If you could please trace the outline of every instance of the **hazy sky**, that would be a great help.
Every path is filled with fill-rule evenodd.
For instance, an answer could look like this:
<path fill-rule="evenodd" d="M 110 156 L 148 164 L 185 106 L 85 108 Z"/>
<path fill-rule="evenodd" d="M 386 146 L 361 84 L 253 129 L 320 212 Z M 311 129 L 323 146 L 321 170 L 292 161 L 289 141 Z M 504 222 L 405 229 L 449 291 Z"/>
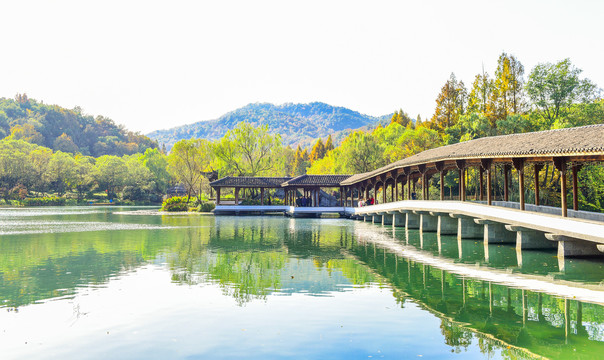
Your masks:
<path fill-rule="evenodd" d="M 432 117 L 436 96 L 452 71 L 469 86 L 483 66 L 492 75 L 502 50 L 515 55 L 525 67 L 526 76 L 538 62 L 555 62 L 567 57 L 600 87 L 604 87 L 604 0 L 487 1 L 378 1 L 286 1 L 219 0 L 211 1 L 94 1 L 4 0 L 1 7 L 0 97 L 13 97 L 17 93 L 27 93 L 29 97 L 70 108 L 81 106 L 87 114 L 107 116 L 130 129 L 143 132 L 211 119 L 252 102 L 284 103 L 320 101 L 378 116 L 401 108 L 412 116 Z"/>

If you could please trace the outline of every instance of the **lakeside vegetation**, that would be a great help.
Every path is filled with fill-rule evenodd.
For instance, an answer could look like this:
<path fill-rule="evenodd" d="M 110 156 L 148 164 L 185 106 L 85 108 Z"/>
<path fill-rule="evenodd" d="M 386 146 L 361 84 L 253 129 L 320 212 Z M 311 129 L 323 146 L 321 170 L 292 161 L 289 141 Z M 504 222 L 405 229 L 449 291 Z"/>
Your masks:
<path fill-rule="evenodd" d="M 330 135 L 324 140 L 320 138 L 309 148 L 284 146 L 282 135 L 271 133 L 268 125 L 259 126 L 242 121 L 218 140 L 194 139 L 177 141 L 168 155 L 148 138 L 125 130 L 102 116 L 93 117 L 82 115 L 79 109 L 69 110 L 43 104 L 19 94 L 14 100 L 0 99 L 0 126 L 5 136 L 0 142 L 0 195 L 5 203 L 17 202 L 24 205 L 56 204 L 62 197 L 68 203 L 81 203 L 91 201 L 119 201 L 129 203 L 158 203 L 171 185 L 183 184 L 186 195 L 165 208 L 207 208 L 207 202 L 213 196 L 208 180 L 228 176 L 295 176 L 303 174 L 355 174 L 369 171 L 428 149 L 482 137 L 604 123 L 604 102 L 599 88 L 588 79 L 580 78 L 581 71 L 567 59 L 554 63 L 539 64 L 525 77 L 523 64 L 512 55 L 501 53 L 493 76 L 484 71 L 478 73 L 469 88 L 453 74 L 446 80 L 436 99 L 436 107 L 432 118 L 423 120 L 418 116 L 414 119 L 402 110 L 396 111 L 388 124 L 369 131 L 357 130 L 350 133 L 338 145 Z M 604 204 L 604 170 L 600 164 L 583 166 L 579 174 L 581 188 L 579 201 L 581 210 L 602 211 Z M 542 186 L 542 204 L 557 206 L 559 201 L 559 175 L 547 163 L 539 175 Z M 454 195 L 458 180 L 453 173 L 444 178 L 449 194 Z M 477 171 L 470 170 L 468 176 L 470 193 L 477 186 Z M 526 182 L 529 202 L 533 176 L 529 171 Z M 429 185 L 436 190 L 438 179 L 432 179 Z M 496 194 L 502 193 L 502 188 L 495 187 Z M 254 194 L 245 201 L 254 201 Z M 512 188 L 519 185 L 513 180 Z"/>

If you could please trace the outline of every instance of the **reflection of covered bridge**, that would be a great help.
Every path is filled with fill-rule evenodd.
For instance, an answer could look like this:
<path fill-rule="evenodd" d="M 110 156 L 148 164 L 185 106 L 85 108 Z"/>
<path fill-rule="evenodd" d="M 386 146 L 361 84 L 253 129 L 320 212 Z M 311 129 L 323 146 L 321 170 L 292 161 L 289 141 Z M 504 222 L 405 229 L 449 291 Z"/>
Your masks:
<path fill-rule="evenodd" d="M 604 161 L 604 125 L 593 125 L 584 127 L 482 138 L 428 150 L 367 173 L 341 177 L 338 183 L 330 182 L 329 187 L 339 187 L 340 201 L 340 212 L 350 216 L 397 226 L 418 226 L 425 231 L 440 231 L 450 228 L 459 233 L 480 233 L 485 239 L 496 237 L 504 239 L 510 231 L 517 236 L 517 246 L 522 247 L 551 245 L 558 241 L 564 253 L 594 253 L 595 246 L 585 250 L 584 241 L 604 245 L 604 225 L 584 220 L 566 219 L 562 222 L 555 220 L 570 217 L 604 221 L 602 214 L 578 211 L 579 184 L 577 174 L 584 164 Z M 320 178 L 335 180 L 335 176 L 304 176 L 283 181 L 280 186 L 286 191 L 286 207 L 282 211 L 294 212 L 296 203 L 292 200 L 295 189 L 301 188 L 314 194 L 321 187 Z M 541 207 L 540 178 L 544 169 L 559 173 L 560 208 Z M 447 196 L 461 202 L 446 202 L 445 175 L 453 172 L 458 186 Z M 527 186 L 524 175 L 532 171 L 534 183 L 530 193 L 535 204 L 527 204 Z M 359 200 L 373 196 L 379 200 L 379 205 L 358 207 Z M 430 180 L 437 175 L 438 191 L 430 196 Z M 510 183 L 512 176 L 517 177 L 517 193 L 511 194 Z M 468 189 L 468 176 L 471 172 L 476 178 L 476 186 Z M 210 183 L 218 192 L 221 185 L 230 177 Z M 463 205 L 469 198 L 472 192 L 476 203 Z M 297 185 L 294 180 L 304 178 L 304 186 Z M 228 210 L 218 202 L 217 212 Z M 474 231 L 469 228 L 475 225 L 484 230 Z M 441 201 L 424 201 L 414 204 L 415 199 Z M 314 212 L 319 214 L 325 211 L 317 207 Z M 540 241 L 544 232 L 548 240 Z M 522 211 L 533 211 L 523 216 Z M 496 189 L 502 189 L 498 198 Z M 539 237 L 538 245 L 532 240 Z M 513 194 L 516 202 L 510 202 Z M 507 208 L 493 207 L 498 204 Z M 568 210 L 570 201 L 573 210 Z M 506 224 L 506 230 L 499 229 Z"/>

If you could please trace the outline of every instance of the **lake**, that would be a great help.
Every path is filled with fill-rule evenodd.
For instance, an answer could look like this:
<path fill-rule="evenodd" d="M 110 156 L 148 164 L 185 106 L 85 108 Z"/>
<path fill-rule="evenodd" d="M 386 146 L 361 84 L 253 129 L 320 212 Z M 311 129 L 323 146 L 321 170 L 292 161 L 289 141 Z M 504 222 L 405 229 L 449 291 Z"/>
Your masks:
<path fill-rule="evenodd" d="M 377 225 L 345 219 L 295 219 L 279 216 L 245 217 L 153 214 L 150 209 L 109 207 L 0 208 L 0 359 L 115 359 L 278 358 L 324 359 L 411 358 L 435 359 L 450 358 L 596 358 L 604 352 L 604 261 L 591 259 L 558 261 L 555 252 L 527 251 L 520 254 L 510 245 L 494 245 L 484 248 L 483 242 Z"/>

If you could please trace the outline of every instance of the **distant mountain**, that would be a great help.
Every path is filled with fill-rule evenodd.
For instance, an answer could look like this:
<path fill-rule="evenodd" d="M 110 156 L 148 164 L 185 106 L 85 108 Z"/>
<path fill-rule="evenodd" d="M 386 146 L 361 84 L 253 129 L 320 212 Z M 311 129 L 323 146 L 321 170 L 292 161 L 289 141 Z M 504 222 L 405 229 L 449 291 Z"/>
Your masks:
<path fill-rule="evenodd" d="M 50 105 L 28 98 L 26 94 L 17 94 L 14 99 L 0 98 L 0 139 L 7 138 L 26 141 L 50 148 L 56 151 L 75 153 L 97 157 L 104 155 L 115 155 L 119 156 L 143 152 L 149 148 L 157 148 L 158 144 L 144 135 L 126 130 L 123 126 L 115 124 L 111 119 L 99 115 L 95 117 L 83 114 L 81 108 L 68 109 L 55 105 Z"/>
<path fill-rule="evenodd" d="M 346 134 L 353 130 L 360 128 L 371 129 L 391 118 L 392 114 L 378 117 L 370 116 L 342 107 L 336 107 L 320 102 L 314 102 L 307 104 L 298 104 L 288 103 L 280 105 L 275 105 L 268 103 L 257 103 L 248 105 L 228 113 L 215 120 L 202 121 L 165 130 L 160 130 L 149 133 L 147 136 L 168 148 L 181 139 L 202 138 L 213 140 L 220 138 L 229 130 L 234 128 L 237 124 L 243 121 L 257 125 L 268 125 L 271 133 L 279 133 L 282 137 L 283 144 L 295 146 L 299 144 L 306 147 L 320 137 L 324 139 L 331 134 L 335 141 L 341 141 Z"/>

